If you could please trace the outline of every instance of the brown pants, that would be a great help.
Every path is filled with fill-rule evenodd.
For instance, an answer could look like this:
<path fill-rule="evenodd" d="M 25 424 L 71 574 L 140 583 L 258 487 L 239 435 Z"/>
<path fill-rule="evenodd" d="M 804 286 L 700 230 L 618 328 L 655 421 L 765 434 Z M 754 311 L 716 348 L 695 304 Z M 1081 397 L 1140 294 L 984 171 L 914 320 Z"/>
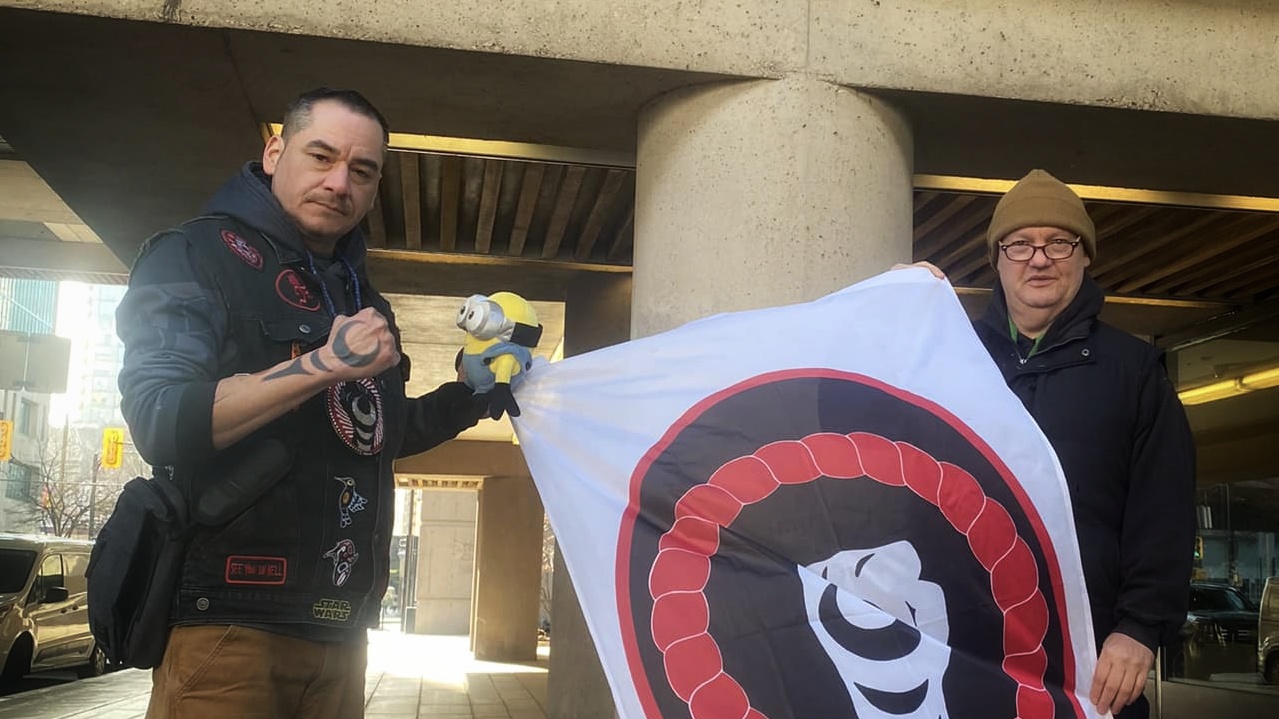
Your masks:
<path fill-rule="evenodd" d="M 361 719 L 364 715 L 364 683 L 367 660 L 367 642 L 363 639 L 346 643 L 320 643 L 241 626 L 211 625 L 174 627 L 162 663 L 153 670 L 153 689 L 145 719 L 293 719 Z"/>

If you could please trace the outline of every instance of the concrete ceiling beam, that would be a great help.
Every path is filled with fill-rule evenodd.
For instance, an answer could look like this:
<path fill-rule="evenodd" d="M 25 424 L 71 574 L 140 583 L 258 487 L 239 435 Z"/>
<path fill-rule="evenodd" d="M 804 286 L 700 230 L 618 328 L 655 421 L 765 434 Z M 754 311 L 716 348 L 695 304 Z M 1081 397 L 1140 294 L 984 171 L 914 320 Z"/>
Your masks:
<path fill-rule="evenodd" d="M 61 274 L 69 277 L 83 273 L 117 275 L 122 278 L 127 275 L 128 269 L 111 250 L 104 245 L 95 243 L 32 240 L 0 236 L 0 274 L 5 269 L 36 270 Z"/>
<path fill-rule="evenodd" d="M 0 194 L 0 220 L 45 223 L 81 224 L 80 219 L 26 162 L 14 160 L 0 160 L 0 187 L 5 188 Z"/>
<path fill-rule="evenodd" d="M 255 31 L 267 29 L 295 36 L 313 36 L 484 53 L 494 57 L 532 57 L 606 65 L 642 67 L 764 78 L 802 72 L 848 86 L 1023 99 L 1043 102 L 1264 119 L 1279 119 L 1279 80 L 1269 61 L 1279 20 L 1279 8 L 1268 2 L 1169 2 L 1162 0 L 1036 2 L 1033 12 L 1020 12 L 1007 0 L 920 3 L 901 0 L 856 3 L 827 0 L 775 0 L 768 2 L 654 0 L 606 4 L 593 0 L 510 0 L 500 3 L 430 3 L 370 2 L 367 12 L 351 13 L 347 0 L 285 0 L 263 3 L 192 0 L 164 3 L 110 0 L 0 0 L 0 4 L 157 23 Z M 443 74 L 422 67 L 418 78 L 426 83 Z M 343 54 L 340 60 L 360 62 L 360 56 Z"/>

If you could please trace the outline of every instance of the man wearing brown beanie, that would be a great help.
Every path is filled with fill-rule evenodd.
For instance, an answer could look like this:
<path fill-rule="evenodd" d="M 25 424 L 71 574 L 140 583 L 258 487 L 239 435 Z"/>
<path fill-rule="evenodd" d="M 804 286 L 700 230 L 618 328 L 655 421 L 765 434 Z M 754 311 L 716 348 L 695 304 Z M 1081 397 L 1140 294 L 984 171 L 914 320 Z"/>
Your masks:
<path fill-rule="evenodd" d="M 1193 550 L 1195 462 L 1193 440 L 1183 408 L 1164 369 L 1160 350 L 1098 320 L 1105 294 L 1086 272 L 1098 253 L 1095 227 L 1081 200 L 1070 188 L 1043 170 L 1032 171 L 1003 196 L 996 207 L 987 235 L 990 258 L 999 278 L 986 313 L 973 325 L 1010 387 L 1032 415 L 1056 451 L 1068 483 L 1096 637 L 1100 653 L 1089 695 L 1099 712 L 1114 711 L 1118 719 L 1146 719 L 1150 707 L 1142 693 L 1158 647 L 1176 636 L 1186 617 Z"/>

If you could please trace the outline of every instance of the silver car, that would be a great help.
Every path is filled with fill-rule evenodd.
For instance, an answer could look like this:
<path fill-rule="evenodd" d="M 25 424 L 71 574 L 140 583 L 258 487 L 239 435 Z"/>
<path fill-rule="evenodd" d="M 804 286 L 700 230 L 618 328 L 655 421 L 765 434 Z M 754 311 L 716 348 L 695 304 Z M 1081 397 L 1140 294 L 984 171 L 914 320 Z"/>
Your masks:
<path fill-rule="evenodd" d="M 43 536 L 0 534 L 0 682 L 10 683 L 31 672 L 70 667 L 76 668 L 81 676 L 101 675 L 107 669 L 105 656 L 95 643 L 88 626 L 86 570 L 92 546 L 91 542 Z"/>
<path fill-rule="evenodd" d="M 1266 682 L 1272 685 L 1279 685 L 1279 577 L 1271 577 L 1267 581 L 1262 595 L 1258 623 L 1258 667 L 1261 671 Z"/>

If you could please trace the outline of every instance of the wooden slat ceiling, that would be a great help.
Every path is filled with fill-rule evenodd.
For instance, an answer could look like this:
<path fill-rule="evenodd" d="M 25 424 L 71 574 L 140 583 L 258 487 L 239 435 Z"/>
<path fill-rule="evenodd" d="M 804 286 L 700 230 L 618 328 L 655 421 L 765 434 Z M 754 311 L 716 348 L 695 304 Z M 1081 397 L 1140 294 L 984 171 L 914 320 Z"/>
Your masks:
<path fill-rule="evenodd" d="M 625 266 L 631 264 L 633 236 L 634 170 L 413 152 L 391 152 L 376 205 L 364 224 L 371 248 L 469 254 L 528 259 L 570 261 Z"/>
<path fill-rule="evenodd" d="M 1238 305 L 1251 304 L 1274 295 L 1279 286 L 1279 213 L 1221 210 L 1094 201 L 1084 203 L 1097 226 L 1098 257 L 1089 270 L 1107 292 L 1118 295 L 1223 302 Z M 916 191 L 914 206 L 914 259 L 930 261 L 942 268 L 957 285 L 989 287 L 995 279 L 989 264 L 984 235 L 998 197 L 948 192 Z"/>
<path fill-rule="evenodd" d="M 635 177 L 633 169 L 397 151 L 390 154 L 377 203 L 364 224 L 371 247 L 378 248 L 625 266 L 632 264 Z M 1088 201 L 1086 205 L 1098 228 L 1099 254 L 1091 273 L 1108 292 L 1119 295 L 1220 302 L 1242 307 L 1268 298 L 1279 291 L 1279 213 Z M 935 262 L 959 286 L 990 287 L 995 277 L 986 257 L 985 231 L 998 198 L 991 195 L 919 190 L 914 195 L 914 259 Z"/>

